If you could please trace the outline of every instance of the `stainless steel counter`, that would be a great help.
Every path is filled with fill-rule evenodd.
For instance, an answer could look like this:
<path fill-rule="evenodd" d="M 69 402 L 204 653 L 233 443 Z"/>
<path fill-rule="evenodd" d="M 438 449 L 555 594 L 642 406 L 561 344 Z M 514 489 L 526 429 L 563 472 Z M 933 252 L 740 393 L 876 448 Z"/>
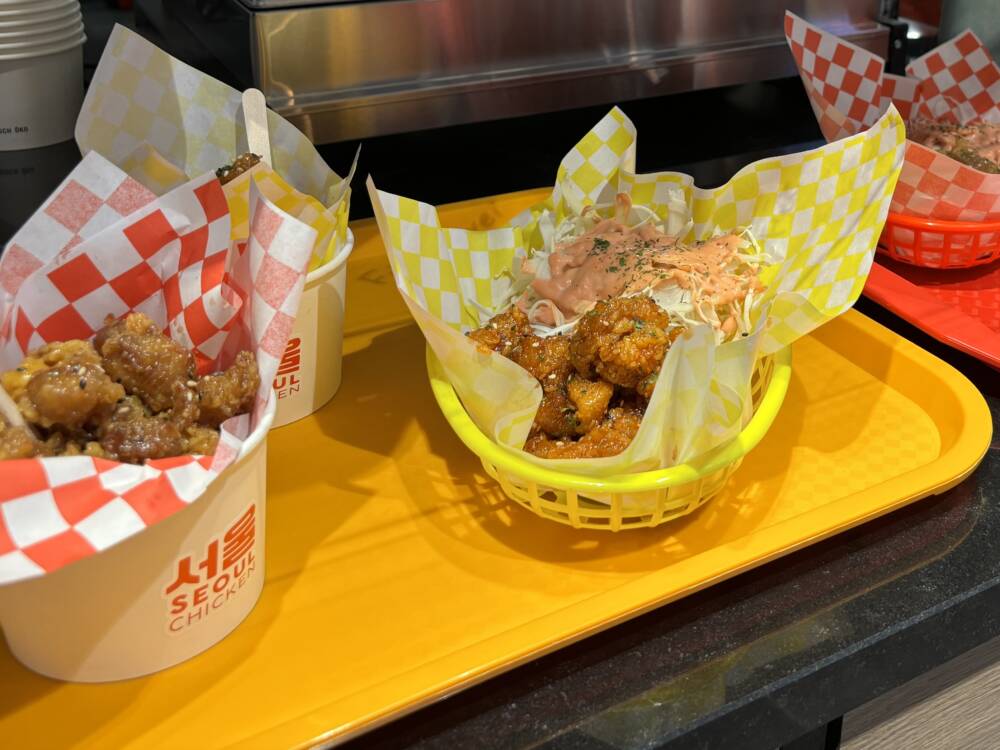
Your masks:
<path fill-rule="evenodd" d="M 319 144 L 613 102 L 794 75 L 795 69 L 781 31 L 786 7 L 864 47 L 885 55 L 888 34 L 876 21 L 879 0 L 380 0 L 365 2 L 305 0 L 174 0 L 164 8 L 185 6 L 184 23 L 210 49 L 249 45 L 250 70 L 247 78 L 264 91 L 271 106 L 289 117 Z"/>

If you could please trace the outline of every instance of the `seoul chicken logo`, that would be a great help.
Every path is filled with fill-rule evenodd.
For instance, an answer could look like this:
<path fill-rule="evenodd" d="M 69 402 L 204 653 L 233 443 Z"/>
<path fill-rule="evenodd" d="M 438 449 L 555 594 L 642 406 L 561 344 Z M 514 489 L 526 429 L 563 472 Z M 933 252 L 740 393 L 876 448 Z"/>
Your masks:
<path fill-rule="evenodd" d="M 225 532 L 221 538 L 213 538 L 201 554 L 185 556 L 177 561 L 174 579 L 163 591 L 169 603 L 169 620 L 166 628 L 172 633 L 178 633 L 206 619 L 236 596 L 256 570 L 254 551 L 256 528 L 256 505 L 252 504 Z"/>
<path fill-rule="evenodd" d="M 299 373 L 301 362 L 301 339 L 296 337 L 289 340 L 280 363 L 273 383 L 273 387 L 278 399 L 286 398 L 299 391 L 301 386 L 301 380 Z"/>

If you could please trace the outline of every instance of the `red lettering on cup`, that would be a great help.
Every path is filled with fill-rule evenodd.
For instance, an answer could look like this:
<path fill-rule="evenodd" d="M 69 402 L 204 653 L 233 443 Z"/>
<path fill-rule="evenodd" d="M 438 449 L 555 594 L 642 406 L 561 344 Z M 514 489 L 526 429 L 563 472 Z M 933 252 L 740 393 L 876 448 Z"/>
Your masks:
<path fill-rule="evenodd" d="M 296 337 L 289 340 L 273 382 L 273 387 L 279 400 L 300 391 L 300 379 L 298 375 L 301 364 L 301 339 Z"/>
<path fill-rule="evenodd" d="M 251 505 L 248 509 L 226 532 L 224 536 L 223 568 L 227 569 L 231 567 L 253 548 L 255 540 L 255 505 Z"/>
<path fill-rule="evenodd" d="M 177 561 L 174 579 L 163 591 L 168 600 L 168 612 L 171 617 L 167 625 L 168 631 L 176 633 L 208 617 L 211 611 L 222 606 L 242 588 L 255 568 L 253 550 L 256 539 L 256 505 L 252 503 L 229 527 L 222 535 L 209 541 L 203 553 L 185 556 Z M 219 595 L 209 600 L 209 592 Z"/>

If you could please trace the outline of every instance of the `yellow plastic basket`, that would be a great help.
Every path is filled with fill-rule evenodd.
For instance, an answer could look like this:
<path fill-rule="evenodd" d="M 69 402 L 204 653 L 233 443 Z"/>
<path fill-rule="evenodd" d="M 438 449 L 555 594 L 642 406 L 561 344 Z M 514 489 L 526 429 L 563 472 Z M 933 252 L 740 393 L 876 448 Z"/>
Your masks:
<path fill-rule="evenodd" d="M 665 469 L 613 476 L 600 479 L 547 469 L 529 462 L 495 443 L 483 434 L 468 415 L 433 351 L 427 347 L 427 366 L 433 393 L 445 417 L 462 442 L 479 457 L 486 472 L 499 483 L 508 497 L 542 517 L 575 527 L 615 531 L 634 528 L 653 527 L 692 512 L 720 491 L 750 450 L 757 445 L 769 429 L 783 402 L 791 376 L 791 350 L 787 348 L 758 361 L 751 387 L 754 413 L 746 427 L 732 440 L 690 462 Z"/>

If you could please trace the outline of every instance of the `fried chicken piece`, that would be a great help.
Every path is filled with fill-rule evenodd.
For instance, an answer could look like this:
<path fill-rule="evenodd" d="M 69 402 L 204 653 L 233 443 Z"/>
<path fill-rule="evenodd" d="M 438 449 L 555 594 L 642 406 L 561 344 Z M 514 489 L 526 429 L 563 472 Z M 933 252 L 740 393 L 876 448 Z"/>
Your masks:
<path fill-rule="evenodd" d="M 90 440 L 63 440 L 58 449 L 52 449 L 51 455 L 70 456 L 85 455 L 93 457 L 108 458 L 109 456 L 99 442 Z"/>
<path fill-rule="evenodd" d="M 581 318 L 570 340 L 570 349 L 573 365 L 581 375 L 590 378 L 595 373 L 613 384 L 633 389 L 645 378 L 659 369 L 669 346 L 680 333 L 680 328 L 669 331 L 670 316 L 646 295 L 633 296 L 597 303 L 596 307 Z"/>
<path fill-rule="evenodd" d="M 659 369 L 643 378 L 637 385 L 635 390 L 640 396 L 648 401 L 651 397 L 657 381 L 659 373 Z"/>
<path fill-rule="evenodd" d="M 216 175 L 220 183 L 224 185 L 248 171 L 258 164 L 261 160 L 261 156 L 248 152 L 238 156 L 231 165 L 224 165 L 216 170 Z"/>
<path fill-rule="evenodd" d="M 138 395 L 155 414 L 168 409 L 173 405 L 176 383 L 191 381 L 195 373 L 194 360 L 190 352 L 167 336 L 144 314 L 132 313 L 117 321 L 108 318 L 105 327 L 98 332 L 94 341 L 95 348 L 101 356 L 105 371 L 131 393 Z"/>
<path fill-rule="evenodd" d="M 16 402 L 25 394 L 28 382 L 39 372 L 64 364 L 87 364 L 100 365 L 100 357 L 90 342 L 81 340 L 70 340 L 68 341 L 44 345 L 26 356 L 19 366 L 3 373 L 2 379 L 3 387 Z"/>
<path fill-rule="evenodd" d="M 192 425 L 185 430 L 184 441 L 184 454 L 195 454 L 209 456 L 214 455 L 219 439 L 219 432 L 215 429 L 199 425 Z"/>
<path fill-rule="evenodd" d="M 639 430 L 643 416 L 643 411 L 635 409 L 618 407 L 609 410 L 606 417 L 594 430 L 582 437 L 579 442 L 602 455 L 616 455 L 627 448 Z"/>
<path fill-rule="evenodd" d="M 638 431 L 642 417 L 642 413 L 631 409 L 614 408 L 609 410 L 604 420 L 592 430 L 577 441 L 555 440 L 541 434 L 532 435 L 524 446 L 524 450 L 542 458 L 593 458 L 617 455 L 627 448 Z"/>
<path fill-rule="evenodd" d="M 480 328 L 467 333 L 468 337 L 477 343 L 479 349 L 485 353 L 494 351 L 509 358 L 522 337 L 531 334 L 531 329 L 527 316 L 515 306 L 506 311 L 495 316 Z"/>
<path fill-rule="evenodd" d="M 575 406 L 567 397 L 564 391 L 557 390 L 550 393 L 545 393 L 536 413 L 533 425 L 533 430 L 542 431 L 550 436 L 567 438 L 576 435 L 580 425 Z"/>
<path fill-rule="evenodd" d="M 565 457 L 559 452 L 568 450 L 570 446 L 575 446 L 575 442 L 567 440 L 558 439 L 553 439 L 544 433 L 532 431 L 530 434 L 523 448 L 524 451 L 543 458 L 558 458 Z"/>
<path fill-rule="evenodd" d="M 96 423 L 113 409 L 114 405 L 124 394 L 122 387 L 111 380 L 100 366 L 100 357 L 89 342 L 78 340 L 45 345 L 27 356 L 18 367 L 3 374 L 3 384 L 27 421 L 48 428 L 59 425 L 75 431 Z"/>
<path fill-rule="evenodd" d="M 184 438 L 179 426 L 167 418 L 150 415 L 142 401 L 137 396 L 130 396 L 122 402 L 109 420 L 99 430 L 101 448 L 113 459 L 131 463 L 141 463 L 148 459 L 176 456 L 184 453 Z"/>
<path fill-rule="evenodd" d="M 199 395 L 196 381 L 175 382 L 171 409 L 165 415 L 183 431 L 195 426 L 200 417 L 201 411 L 199 401 Z"/>
<path fill-rule="evenodd" d="M 43 427 L 44 442 L 26 429 L 0 426 L 0 459 L 61 455 L 83 455 L 105 457 L 131 463 L 186 454 L 213 455 L 218 443 L 217 423 L 252 407 L 260 381 L 254 354 L 242 351 L 227 371 L 195 381 L 193 356 L 161 333 L 146 316 L 134 313 L 116 322 L 110 319 L 95 339 L 95 345 L 77 340 L 44 346 L 24 359 L 19 367 L 2 374 L 3 383 L 27 419 Z"/>
<path fill-rule="evenodd" d="M 50 454 L 46 452 L 46 446 L 33 435 L 23 426 L 14 427 L 0 422 L 0 460 L 30 458 Z"/>
<path fill-rule="evenodd" d="M 176 424 L 154 416 L 135 419 L 110 420 L 103 426 L 100 444 L 109 457 L 119 461 L 131 463 L 142 463 L 149 459 L 177 456 L 184 454 L 184 439 Z"/>
<path fill-rule="evenodd" d="M 260 378 L 255 357 L 250 351 L 240 351 L 231 367 L 220 373 L 203 377 L 198 380 L 196 388 L 199 399 L 200 414 L 198 423 L 212 427 L 217 427 L 228 418 L 251 411 L 260 382 Z"/>
<path fill-rule="evenodd" d="M 184 440 L 183 454 L 214 455 L 219 439 L 219 432 L 217 428 L 197 424 L 201 414 L 197 385 L 193 388 L 183 384 L 178 384 L 175 390 L 174 404 L 170 411 L 159 416 L 165 416 L 180 429 Z"/>
<path fill-rule="evenodd" d="M 533 427 L 556 437 L 567 437 L 575 434 L 579 428 L 575 405 L 567 397 L 567 382 L 572 372 L 572 366 L 569 359 L 569 340 L 562 336 L 540 337 L 531 334 L 520 337 L 520 342 L 509 355 L 511 359 L 525 369 L 539 381 L 543 390 L 543 397 L 536 415 Z"/>
<path fill-rule="evenodd" d="M 537 379 L 542 386 L 544 392 L 564 391 L 572 369 L 570 358 L 569 341 L 566 337 L 557 335 L 544 338 L 531 334 L 522 337 L 510 356 L 513 361 L 525 369 Z"/>
<path fill-rule="evenodd" d="M 100 430 L 101 441 L 96 447 L 113 459 L 134 463 L 141 463 L 147 460 L 189 454 L 213 455 L 218 439 L 218 431 L 195 424 L 198 412 L 194 389 L 178 384 L 176 404 L 169 412 L 153 415 L 138 396 L 129 396 L 122 400 L 111 419 Z M 94 455 L 92 445 L 84 449 L 90 455 Z"/>
<path fill-rule="evenodd" d="M 98 364 L 64 364 L 35 373 L 28 382 L 24 395 L 18 402 L 19 407 L 27 420 L 47 428 L 61 426 L 71 430 L 79 430 L 89 425 L 96 425 L 114 410 L 116 404 L 125 394 L 124 388 L 110 379 L 107 374 Z"/>
<path fill-rule="evenodd" d="M 38 439 L 23 426 L 15 427 L 0 424 L 0 460 L 69 455 L 85 455 L 101 457 L 105 455 L 98 443 L 84 439 L 74 439 L 57 430 L 53 431 L 44 441 Z"/>
<path fill-rule="evenodd" d="M 578 425 L 577 431 L 581 434 L 588 434 L 604 418 L 615 389 L 610 383 L 603 380 L 590 380 L 574 374 L 567 383 L 567 395 L 575 408 Z"/>

